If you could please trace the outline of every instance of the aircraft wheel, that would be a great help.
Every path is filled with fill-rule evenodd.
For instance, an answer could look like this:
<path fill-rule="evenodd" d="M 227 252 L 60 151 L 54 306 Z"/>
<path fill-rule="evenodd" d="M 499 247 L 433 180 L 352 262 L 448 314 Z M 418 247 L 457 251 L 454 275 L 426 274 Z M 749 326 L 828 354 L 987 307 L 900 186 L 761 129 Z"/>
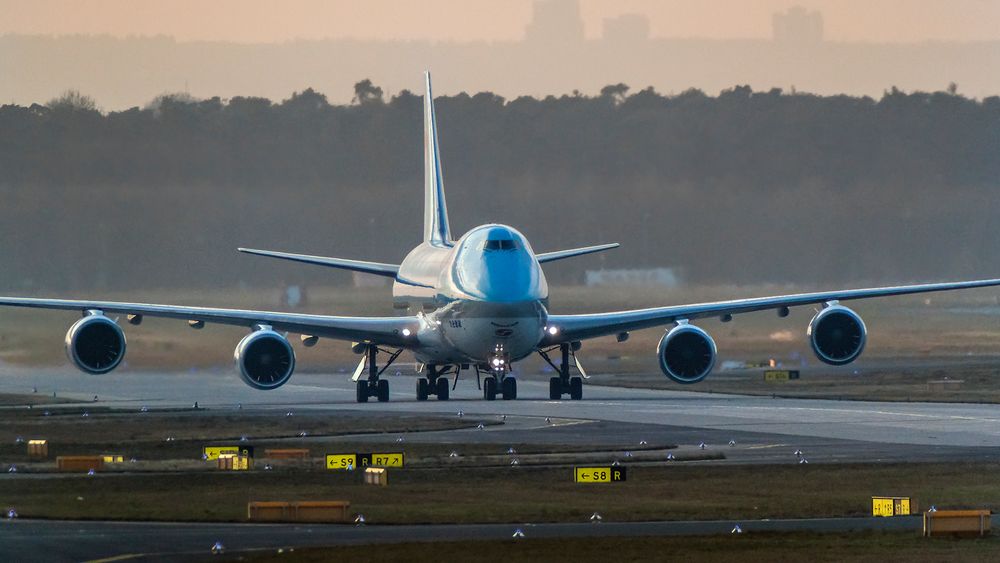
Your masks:
<path fill-rule="evenodd" d="M 418 378 L 416 382 L 416 397 L 418 401 L 426 401 L 428 397 L 428 380 L 425 378 Z"/>
<path fill-rule="evenodd" d="M 497 392 L 497 382 L 495 377 L 491 376 L 485 379 L 483 387 L 484 395 L 484 399 L 488 401 L 495 400 Z"/>
<path fill-rule="evenodd" d="M 507 377 L 502 380 L 502 395 L 504 400 L 514 400 L 517 396 L 517 382 L 515 378 Z"/>
<path fill-rule="evenodd" d="M 369 395 L 368 392 L 368 380 L 358 380 L 356 387 L 356 399 L 358 403 L 367 403 Z"/>
<path fill-rule="evenodd" d="M 550 400 L 561 400 L 562 390 L 560 379 L 559 377 L 551 377 L 549 381 L 549 392 Z"/>
<path fill-rule="evenodd" d="M 377 383 L 377 398 L 379 402 L 389 402 L 389 383 L 387 380 L 379 379 Z"/>
<path fill-rule="evenodd" d="M 443 401 L 449 399 L 449 381 L 444 377 L 439 377 L 436 383 L 437 399 Z"/>
<path fill-rule="evenodd" d="M 573 400 L 582 400 L 582 378 L 578 377 L 573 377 L 570 381 L 570 398 Z"/>

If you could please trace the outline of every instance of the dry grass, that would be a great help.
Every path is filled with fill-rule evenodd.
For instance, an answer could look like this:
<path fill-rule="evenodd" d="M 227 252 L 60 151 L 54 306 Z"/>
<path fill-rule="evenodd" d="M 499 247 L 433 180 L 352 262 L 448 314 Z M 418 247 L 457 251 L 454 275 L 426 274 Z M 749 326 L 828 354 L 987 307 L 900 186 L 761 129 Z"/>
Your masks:
<path fill-rule="evenodd" d="M 861 516 L 869 513 L 871 495 L 910 495 L 920 506 L 1000 508 L 1000 488 L 995 479 L 1000 464 L 946 464 L 731 466 L 666 465 L 629 467 L 628 482 L 608 485 L 573 484 L 571 467 L 549 468 L 530 467 L 415 469 L 390 470 L 388 488 L 363 486 L 360 473 L 300 470 L 240 473 L 206 472 L 83 476 L 66 475 L 5 479 L 0 490 L 0 506 L 13 506 L 24 517 L 108 519 L 240 521 L 245 519 L 247 501 L 331 499 L 351 501 L 353 510 L 364 514 L 371 523 L 584 522 L 596 510 L 608 521 L 788 518 L 834 516 Z"/>
<path fill-rule="evenodd" d="M 315 456 L 321 456 L 327 446 L 320 441 L 323 437 L 444 430 L 475 427 L 478 421 L 441 416 L 416 416 L 350 412 L 332 418 L 329 414 L 301 411 L 290 417 L 279 411 L 239 411 L 219 412 L 201 409 L 177 411 L 116 411 L 79 406 L 52 408 L 50 416 L 43 405 L 32 409 L 0 410 L 0 461 L 22 464 L 29 462 L 24 444 L 15 444 L 15 437 L 48 439 L 50 459 L 63 455 L 91 455 L 101 453 L 119 453 L 128 458 L 134 457 L 143 462 L 158 460 L 200 460 L 203 445 L 238 442 L 243 435 L 262 451 L 266 447 L 304 447 L 316 449 Z M 51 471 L 52 461 L 37 467 L 39 471 Z M 34 471 L 33 465 L 24 465 L 23 470 Z M 486 420 L 487 425 L 499 422 Z"/>
<path fill-rule="evenodd" d="M 607 460 L 616 455 L 581 447 L 515 446 L 526 463 L 511 467 L 505 445 L 389 443 L 376 446 L 362 437 L 333 440 L 315 437 L 367 431 L 385 433 L 470 426 L 476 423 L 455 417 L 422 417 L 361 413 L 332 417 L 297 412 L 294 416 L 265 411 L 215 412 L 203 410 L 137 413 L 94 409 L 84 418 L 81 406 L 68 406 L 43 417 L 41 409 L 0 409 L 0 466 L 22 465 L 21 473 L 0 478 L 0 507 L 11 506 L 25 517 L 109 519 L 239 521 L 244 519 L 248 500 L 347 499 L 373 523 L 583 521 L 597 510 L 608 520 L 731 519 L 861 515 L 867 513 L 871 495 L 909 495 L 922 506 L 1000 508 L 1000 486 L 995 479 L 1000 463 L 852 465 L 709 466 L 680 462 L 630 466 L 627 482 L 608 485 L 583 485 L 572 483 L 572 465 L 581 460 Z M 248 434 L 260 457 L 266 447 L 309 448 L 313 458 L 306 462 L 275 462 L 273 471 L 262 471 L 264 460 L 250 473 L 222 473 L 199 459 L 203 444 L 230 441 L 244 433 Z M 407 468 L 390 470 L 389 488 L 364 486 L 359 473 L 323 470 L 320 459 L 327 452 L 370 451 L 377 448 L 405 452 Z M 92 477 L 76 474 L 53 474 L 55 455 L 117 453 L 141 460 Z M 14 444 L 14 435 L 50 440 L 50 461 L 28 462 L 25 444 Z M 635 458 L 657 457 L 670 445 L 652 443 Z M 447 456 L 452 449 L 461 453 L 457 459 Z M 297 436 L 305 427 L 311 436 Z"/>

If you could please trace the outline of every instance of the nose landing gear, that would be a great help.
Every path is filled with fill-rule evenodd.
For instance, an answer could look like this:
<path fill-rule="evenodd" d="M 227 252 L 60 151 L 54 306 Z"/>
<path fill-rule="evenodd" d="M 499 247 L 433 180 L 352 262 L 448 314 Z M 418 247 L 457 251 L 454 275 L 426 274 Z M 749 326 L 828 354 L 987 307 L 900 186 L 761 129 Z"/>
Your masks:
<path fill-rule="evenodd" d="M 483 389 L 484 395 L 484 399 L 489 401 L 496 400 L 498 393 L 503 400 L 513 400 L 517 398 L 517 382 L 515 378 L 509 375 L 490 375 L 485 378 Z"/>
<path fill-rule="evenodd" d="M 487 368 L 493 373 L 485 378 L 483 387 L 484 399 L 490 401 L 495 400 L 497 395 L 500 394 L 503 400 L 514 400 L 517 396 L 517 380 L 509 374 L 510 366 L 509 357 L 504 351 L 502 346 L 498 345 L 494 353 L 493 357 L 489 362 Z"/>

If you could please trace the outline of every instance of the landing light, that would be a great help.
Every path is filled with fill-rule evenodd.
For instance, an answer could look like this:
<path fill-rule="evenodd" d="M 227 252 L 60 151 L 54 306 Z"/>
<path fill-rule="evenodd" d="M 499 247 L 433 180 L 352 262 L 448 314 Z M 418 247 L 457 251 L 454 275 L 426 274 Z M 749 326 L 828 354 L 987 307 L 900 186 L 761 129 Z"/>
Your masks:
<path fill-rule="evenodd" d="M 496 358 L 494 358 L 492 362 L 494 366 L 499 366 L 501 362 L 500 359 Z"/>
<path fill-rule="evenodd" d="M 405 327 L 402 331 L 402 335 L 405 337 L 409 337 L 411 334 L 411 333 L 410 329 L 406 328 Z"/>
<path fill-rule="evenodd" d="M 558 332 L 558 331 L 557 327 L 548 327 L 547 331 L 550 335 L 555 336 Z"/>

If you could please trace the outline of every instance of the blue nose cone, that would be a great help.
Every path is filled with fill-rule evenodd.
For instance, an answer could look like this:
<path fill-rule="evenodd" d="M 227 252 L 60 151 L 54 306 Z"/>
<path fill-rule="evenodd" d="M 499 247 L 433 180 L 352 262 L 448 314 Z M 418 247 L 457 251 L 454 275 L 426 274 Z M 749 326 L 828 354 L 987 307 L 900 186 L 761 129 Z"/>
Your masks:
<path fill-rule="evenodd" d="M 541 277 L 539 268 L 523 235 L 507 227 L 491 225 L 476 229 L 464 237 L 456 257 L 454 275 L 456 285 L 464 292 L 477 299 L 492 302 L 516 302 L 542 299 L 544 283 Z"/>

